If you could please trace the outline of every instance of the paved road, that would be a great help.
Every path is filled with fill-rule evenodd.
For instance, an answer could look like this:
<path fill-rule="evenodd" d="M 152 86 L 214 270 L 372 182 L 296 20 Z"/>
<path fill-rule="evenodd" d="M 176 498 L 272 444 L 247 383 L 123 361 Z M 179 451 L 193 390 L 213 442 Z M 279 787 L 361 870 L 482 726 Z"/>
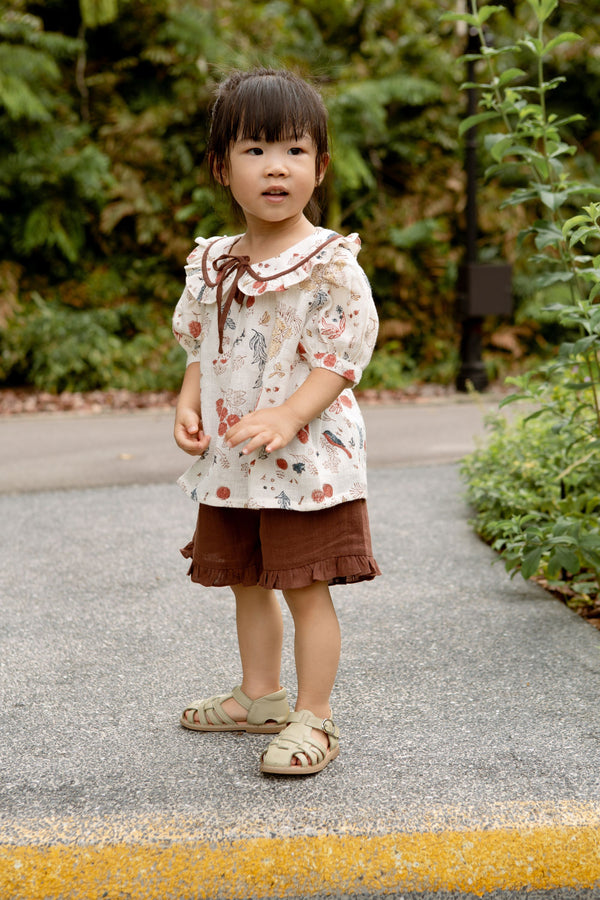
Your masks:
<path fill-rule="evenodd" d="M 173 410 L 130 413 L 26 415 L 0 419 L 0 493 L 166 482 L 174 480 L 186 466 L 186 459 L 172 440 Z M 474 437 L 484 434 L 486 414 L 498 408 L 493 398 L 481 401 L 427 402 L 398 405 L 366 405 L 364 409 L 369 445 L 369 459 L 371 467 L 417 465 L 457 461 L 473 448 Z"/>
<path fill-rule="evenodd" d="M 482 412 L 471 403 L 366 409 L 371 452 L 370 509 L 377 556 L 385 576 L 371 583 L 334 590 L 343 632 L 343 656 L 333 702 L 343 739 L 340 758 L 314 779 L 269 778 L 257 772 L 264 737 L 188 733 L 177 725 L 178 712 L 192 697 L 228 687 L 238 679 L 232 605 L 226 591 L 188 584 L 176 547 L 187 541 L 195 513 L 190 502 L 171 481 L 182 461 L 166 436 L 171 415 L 24 418 L 0 421 L 2 486 L 0 501 L 0 692 L 0 896 L 3 900 L 157 898 L 399 897 L 444 900 L 470 897 L 587 900 L 600 896 L 600 691 L 600 633 L 531 583 L 509 578 L 470 529 L 456 460 L 482 431 Z M 294 692 L 291 634 L 287 626 L 282 680 Z"/>

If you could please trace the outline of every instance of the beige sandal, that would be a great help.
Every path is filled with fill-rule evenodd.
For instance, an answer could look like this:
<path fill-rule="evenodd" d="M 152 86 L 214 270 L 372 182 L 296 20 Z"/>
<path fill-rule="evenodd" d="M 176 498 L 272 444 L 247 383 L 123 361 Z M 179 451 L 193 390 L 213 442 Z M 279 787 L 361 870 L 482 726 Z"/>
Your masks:
<path fill-rule="evenodd" d="M 196 702 L 184 710 L 180 720 L 184 727 L 192 730 L 204 732 L 218 732 L 241 731 L 259 734 L 279 733 L 285 726 L 290 712 L 285 688 L 252 701 L 237 685 L 231 693 L 218 695 Z M 247 712 L 246 721 L 238 722 L 231 718 L 222 707 L 223 702 L 231 698 L 235 699 Z M 196 712 L 200 721 L 195 721 Z"/>
<path fill-rule="evenodd" d="M 319 719 L 306 709 L 289 715 L 287 727 L 271 742 L 261 758 L 260 772 L 272 774 L 305 775 L 319 772 L 339 755 L 339 731 L 331 718 Z M 312 738 L 311 732 L 312 728 L 320 730 L 328 736 L 329 744 L 327 748 Z M 299 765 L 291 765 L 294 758 L 298 760 Z"/>

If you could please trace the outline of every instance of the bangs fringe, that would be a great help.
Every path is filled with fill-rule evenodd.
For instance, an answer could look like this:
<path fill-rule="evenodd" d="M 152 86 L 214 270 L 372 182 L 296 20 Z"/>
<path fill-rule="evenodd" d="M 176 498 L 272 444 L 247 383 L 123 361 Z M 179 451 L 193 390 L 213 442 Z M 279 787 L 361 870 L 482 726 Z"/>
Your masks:
<path fill-rule="evenodd" d="M 212 171 L 218 170 L 226 163 L 231 143 L 237 140 L 263 140 L 270 142 L 300 139 L 309 134 L 315 145 L 318 160 L 328 153 L 327 122 L 327 111 L 318 92 L 304 80 L 290 72 L 264 69 L 244 73 L 240 72 L 233 73 L 221 86 L 213 110 L 208 152 L 209 161 Z"/>
<path fill-rule="evenodd" d="M 300 95 L 294 83 L 272 78 L 257 79 L 256 84 L 247 83 L 242 85 L 234 112 L 235 120 L 231 122 L 231 132 L 234 136 L 233 140 L 264 140 L 268 142 L 291 140 L 298 140 L 308 133 L 318 145 L 323 127 L 322 120 L 313 104 L 309 106 L 307 97 Z"/>

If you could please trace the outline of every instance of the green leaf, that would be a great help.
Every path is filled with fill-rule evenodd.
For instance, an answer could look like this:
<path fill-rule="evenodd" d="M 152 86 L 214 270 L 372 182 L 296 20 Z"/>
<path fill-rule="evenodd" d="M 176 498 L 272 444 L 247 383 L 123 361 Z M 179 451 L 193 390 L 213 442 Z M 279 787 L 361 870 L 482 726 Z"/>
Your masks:
<path fill-rule="evenodd" d="M 577 391 L 588 390 L 592 388 L 600 382 L 591 381 L 579 382 L 568 382 L 564 385 L 567 390 Z"/>
<path fill-rule="evenodd" d="M 548 560 L 547 569 L 547 573 L 550 578 L 555 578 L 563 569 L 570 573 L 576 574 L 580 568 L 579 558 L 575 552 L 563 547 L 556 547 L 552 552 Z"/>
<path fill-rule="evenodd" d="M 518 44 L 524 47 L 532 52 L 535 56 L 540 56 L 543 50 L 543 45 L 541 40 L 529 37 L 518 40 Z"/>
<path fill-rule="evenodd" d="M 514 139 L 510 134 L 509 136 L 501 137 L 500 140 L 496 140 L 490 150 L 491 155 L 497 162 L 501 162 L 506 155 L 515 155 Z"/>
<path fill-rule="evenodd" d="M 478 27 L 484 23 L 494 14 L 498 12 L 506 12 L 505 7 L 501 6 L 488 5 L 478 9 L 476 14 L 469 13 L 449 12 L 443 13 L 440 17 L 440 21 L 447 22 L 461 21 L 474 27 Z"/>
<path fill-rule="evenodd" d="M 83 22 L 88 27 L 93 28 L 113 22 L 118 17 L 118 5 L 117 0 L 79 0 L 80 11 Z"/>
<path fill-rule="evenodd" d="M 558 210 L 564 203 L 568 197 L 568 193 L 563 191 L 553 191 L 545 189 L 542 189 L 538 191 L 541 202 L 551 210 L 554 211 Z"/>
<path fill-rule="evenodd" d="M 586 117 L 581 114 L 574 114 L 569 116 L 555 120 L 553 124 L 557 127 L 563 127 L 564 125 L 571 124 L 575 122 L 586 122 Z M 576 152 L 576 148 L 572 147 L 570 149 Z"/>
<path fill-rule="evenodd" d="M 559 271 L 542 273 L 535 278 L 534 282 L 536 289 L 544 288 L 559 283 L 566 283 L 572 280 L 574 276 L 572 272 Z"/>
<path fill-rule="evenodd" d="M 510 82 L 518 78 L 525 76 L 526 72 L 522 69 L 517 67 L 512 67 L 502 72 L 499 77 L 497 82 L 499 87 L 503 87 Z"/>
<path fill-rule="evenodd" d="M 600 238 L 600 229 L 595 225 L 592 226 L 583 226 L 576 229 L 571 235 L 569 241 L 569 246 L 572 247 L 578 242 L 585 243 L 588 238 L 591 237 Z"/>
<path fill-rule="evenodd" d="M 425 219 L 400 229 L 396 228 L 390 228 L 389 233 L 389 238 L 393 245 L 398 248 L 403 250 L 410 249 L 419 245 L 428 244 L 432 242 L 435 232 L 440 226 L 439 220 L 435 219 Z"/>
<path fill-rule="evenodd" d="M 475 27 L 480 23 L 477 17 L 469 13 L 445 12 L 440 17 L 440 22 L 451 22 L 460 21 Z"/>
<path fill-rule="evenodd" d="M 581 36 L 573 32 L 564 32 L 549 41 L 544 48 L 544 53 L 548 53 L 555 49 L 556 46 L 565 43 L 579 41 L 583 39 Z"/>
<path fill-rule="evenodd" d="M 597 345 L 600 351 L 600 340 L 596 335 L 592 335 L 581 338 L 574 343 L 572 348 L 572 352 L 574 355 L 585 354 L 592 346 Z"/>
<path fill-rule="evenodd" d="M 530 189 L 516 189 L 500 206 L 501 209 L 506 207 L 519 205 L 530 200 L 538 199 L 538 192 Z"/>
<path fill-rule="evenodd" d="M 460 123 L 458 131 L 460 136 L 461 136 L 468 130 L 484 122 L 499 118 L 500 114 L 495 111 L 486 111 L 488 112 L 479 113 L 468 117 Z"/>
<path fill-rule="evenodd" d="M 553 246 L 562 241 L 562 231 L 555 223 L 540 220 L 534 224 L 532 229 L 536 236 L 535 241 L 536 247 L 541 250 L 549 246 Z"/>
<path fill-rule="evenodd" d="M 483 23 L 488 20 L 493 14 L 501 12 L 506 12 L 506 8 L 503 6 L 486 5 L 488 6 L 481 7 L 478 12 L 479 20 L 482 24 Z"/>
<path fill-rule="evenodd" d="M 557 7 L 558 5 L 558 0 L 526 0 L 533 10 L 539 24 L 543 24 Z"/>
<path fill-rule="evenodd" d="M 579 214 L 567 220 L 564 224 L 562 228 L 562 232 L 565 237 L 574 227 L 579 225 L 586 224 L 590 223 L 590 218 L 591 217 Z"/>
<path fill-rule="evenodd" d="M 543 551 L 542 547 L 537 547 L 524 555 L 521 565 L 521 574 L 524 579 L 527 580 L 533 576 L 538 571 Z"/>
<path fill-rule="evenodd" d="M 523 421 L 528 422 L 540 417 L 548 413 L 548 409 L 544 408 L 536 410 L 525 417 Z"/>

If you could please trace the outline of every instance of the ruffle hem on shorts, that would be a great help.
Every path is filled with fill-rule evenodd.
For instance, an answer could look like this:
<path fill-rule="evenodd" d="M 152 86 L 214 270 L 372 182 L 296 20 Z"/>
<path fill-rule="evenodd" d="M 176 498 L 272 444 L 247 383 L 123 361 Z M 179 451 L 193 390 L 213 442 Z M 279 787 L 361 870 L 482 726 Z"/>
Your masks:
<path fill-rule="evenodd" d="M 268 571 L 254 565 L 241 568 L 210 568 L 193 563 L 193 552 L 194 544 L 192 540 L 180 552 L 184 558 L 192 560 L 188 573 L 192 581 L 207 586 L 232 586 L 238 584 L 245 586 L 258 585 L 267 589 L 284 590 L 305 587 L 315 582 L 327 582 L 330 586 L 340 584 L 349 584 L 371 580 L 382 573 L 373 557 L 360 555 L 336 557 L 289 569 Z"/>

